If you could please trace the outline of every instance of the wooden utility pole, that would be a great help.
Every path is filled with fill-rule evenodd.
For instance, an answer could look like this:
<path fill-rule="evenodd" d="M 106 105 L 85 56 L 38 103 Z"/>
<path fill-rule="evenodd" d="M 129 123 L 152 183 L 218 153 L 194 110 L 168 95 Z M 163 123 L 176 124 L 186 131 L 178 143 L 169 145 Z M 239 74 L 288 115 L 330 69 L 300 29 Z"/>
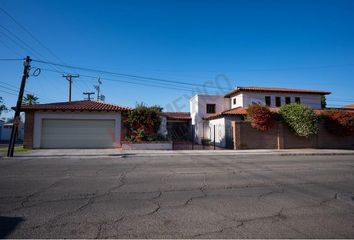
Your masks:
<path fill-rule="evenodd" d="M 8 157 L 13 157 L 14 152 L 14 148 L 17 136 L 19 124 L 20 124 L 20 116 L 21 108 L 23 97 L 26 81 L 29 76 L 31 58 L 28 55 L 25 59 L 24 64 L 24 68 L 18 98 L 16 106 L 13 124 L 10 141 L 7 154 Z"/>
<path fill-rule="evenodd" d="M 78 74 L 76 75 L 69 74 L 65 75 L 63 73 L 63 77 L 67 78 L 65 79 L 68 80 L 69 84 L 69 102 L 71 102 L 72 85 L 72 78 L 78 78 L 79 76 Z"/>
<path fill-rule="evenodd" d="M 83 92 L 83 94 L 88 96 L 87 100 L 91 101 L 89 100 L 91 100 L 91 95 L 94 95 L 96 93 L 92 92 Z"/>

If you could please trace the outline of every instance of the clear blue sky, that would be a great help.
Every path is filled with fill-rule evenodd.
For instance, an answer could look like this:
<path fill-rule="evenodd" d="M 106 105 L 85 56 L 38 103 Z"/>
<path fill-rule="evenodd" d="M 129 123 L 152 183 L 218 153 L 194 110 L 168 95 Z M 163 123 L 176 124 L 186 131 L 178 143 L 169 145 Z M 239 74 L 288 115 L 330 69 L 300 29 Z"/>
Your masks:
<path fill-rule="evenodd" d="M 78 66 L 87 66 L 97 69 L 191 83 L 196 84 L 216 84 L 215 79 L 218 79 L 222 89 L 207 89 L 209 94 L 222 92 L 231 85 L 248 86 L 268 86 L 328 90 L 334 93 L 328 97 L 328 105 L 339 106 L 354 102 L 354 0 L 316 1 L 264 1 L 216 1 L 174 1 L 170 0 L 128 1 L 35 1 L 1 0 L 0 6 L 8 12 L 66 64 Z M 104 74 L 60 68 L 67 72 L 114 79 L 115 81 L 103 81 L 102 90 L 107 102 L 133 107 L 137 101 L 149 104 L 158 104 L 171 111 L 189 111 L 188 98 L 193 92 L 184 88 L 197 89 L 183 84 L 183 89 L 174 89 L 146 86 L 146 84 L 161 84 L 146 79 L 142 81 Z M 31 53 L 20 47 L 3 34 L 6 30 L 0 27 L 0 58 L 18 58 L 29 54 L 32 58 L 55 62 L 60 62 L 14 23 L 10 18 L 0 11 L 0 24 L 27 43 L 41 55 Z M 38 94 L 41 102 L 58 101 L 67 101 L 67 82 L 60 74 L 43 70 L 39 77 L 29 77 L 27 89 Z M 1 77 L 0 81 L 19 86 L 22 68 L 21 61 L 6 62 L 2 61 L 0 65 Z M 83 99 L 82 90 L 93 90 L 94 79 L 82 77 L 76 80 L 73 89 L 73 100 Z M 0 92 L 8 106 L 15 105 L 16 97 L 8 93 Z M 32 65 L 44 69 L 53 67 L 33 62 Z M 4 84 L 0 83 L 1 91 L 14 92 L 3 88 Z M 137 85 L 119 81 L 136 81 Z"/>

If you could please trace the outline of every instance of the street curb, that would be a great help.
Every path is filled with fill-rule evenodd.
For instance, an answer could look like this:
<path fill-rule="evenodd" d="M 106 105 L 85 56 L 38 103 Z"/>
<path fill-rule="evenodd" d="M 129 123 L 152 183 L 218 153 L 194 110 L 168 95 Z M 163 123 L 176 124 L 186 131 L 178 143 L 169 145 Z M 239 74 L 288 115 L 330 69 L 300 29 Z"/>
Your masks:
<path fill-rule="evenodd" d="M 211 152 L 210 154 L 206 153 L 202 154 L 198 153 L 155 153 L 157 154 L 151 153 L 124 153 L 116 154 L 94 155 L 70 155 L 64 156 L 66 155 L 56 156 L 30 156 L 32 155 L 24 156 L 13 156 L 15 157 L 0 156 L 0 160 L 20 160 L 37 158 L 40 159 L 75 158 L 75 159 L 84 158 L 118 158 L 141 157 L 153 157 L 176 156 L 230 156 L 235 157 L 240 156 L 244 157 L 245 156 L 301 156 L 347 156 L 354 155 L 354 151 L 352 152 L 334 152 L 318 153 L 320 152 L 314 153 L 295 153 L 273 152 L 259 152 L 249 153 L 251 152 L 245 153 L 227 153 L 229 154 L 221 153 L 216 154 Z"/>
<path fill-rule="evenodd" d="M 354 155 L 354 151 L 353 153 L 281 153 L 278 155 L 285 156 L 327 156 L 344 155 Z"/>

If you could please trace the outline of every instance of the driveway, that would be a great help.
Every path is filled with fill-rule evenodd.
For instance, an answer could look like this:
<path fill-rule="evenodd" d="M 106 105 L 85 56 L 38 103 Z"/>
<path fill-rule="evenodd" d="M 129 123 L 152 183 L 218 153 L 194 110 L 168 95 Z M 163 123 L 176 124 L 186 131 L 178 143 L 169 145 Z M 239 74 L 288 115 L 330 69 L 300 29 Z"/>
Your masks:
<path fill-rule="evenodd" d="M 45 158 L 31 157 L 0 160 L 0 237 L 17 238 L 354 238 L 354 156 L 281 156 L 273 155 L 235 156 L 202 155 L 198 156 L 184 155 L 145 156 L 126 155 L 106 157 Z"/>

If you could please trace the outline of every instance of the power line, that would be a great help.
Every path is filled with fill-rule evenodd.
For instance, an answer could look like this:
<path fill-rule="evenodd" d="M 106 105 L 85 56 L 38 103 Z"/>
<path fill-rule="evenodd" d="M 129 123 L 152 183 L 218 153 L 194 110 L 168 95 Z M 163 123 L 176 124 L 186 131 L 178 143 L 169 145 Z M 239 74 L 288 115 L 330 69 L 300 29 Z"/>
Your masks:
<path fill-rule="evenodd" d="M 9 39 L 11 42 L 12 43 L 16 45 L 27 53 L 27 52 L 34 56 L 36 56 L 38 55 L 33 52 L 35 51 L 33 51 L 27 47 L 22 43 L 18 40 L 10 35 L 2 31 L 0 31 L 0 35 L 1 34 Z"/>
<path fill-rule="evenodd" d="M 167 83 L 164 85 L 159 85 L 148 83 L 135 82 L 117 79 L 108 78 L 104 77 L 101 77 L 102 80 L 115 82 L 126 83 L 142 86 L 147 86 L 152 87 L 163 88 L 173 90 L 177 90 L 190 92 L 190 91 L 194 89 L 184 87 L 182 86 L 172 85 Z M 89 75 L 81 74 L 80 72 L 80 76 L 85 78 L 96 79 L 98 77 Z M 49 70 L 51 69 L 40 68 L 43 70 L 60 73 L 63 73 L 59 71 Z M 138 79 L 134 79 L 134 80 L 139 81 Z M 159 84 L 158 82 L 157 84 Z"/>
<path fill-rule="evenodd" d="M 17 90 L 15 90 L 8 87 L 4 86 L 0 84 L 0 88 L 2 88 L 12 91 L 16 93 L 19 91 Z"/>
<path fill-rule="evenodd" d="M 25 27 L 18 21 L 8 12 L 4 9 L 0 7 L 0 10 L 4 13 L 24 31 L 33 39 L 42 47 L 51 55 L 61 62 L 61 63 L 65 64 L 62 59 L 61 59 L 52 51 L 42 42 L 36 37 Z M 74 84 L 75 87 L 79 87 L 78 88 L 83 90 L 83 88 L 82 87 L 77 85 L 78 84 Z M 56 66 L 54 66 L 55 69 L 63 71 L 63 69 L 59 68 Z M 10 33 L 11 33 L 9 30 L 2 26 L 0 27 L 2 27 Z M 37 51 L 32 48 L 31 47 L 32 51 L 39 53 Z M 15 34 L 13 34 L 15 37 L 21 41 Z M 42 56 L 44 55 L 39 54 Z M 25 42 L 24 44 L 26 44 Z"/>
<path fill-rule="evenodd" d="M 31 94 L 36 95 L 42 99 L 44 100 L 51 101 L 56 101 L 55 99 L 49 98 L 42 95 L 36 93 L 30 90 L 25 90 L 25 92 Z M 0 84 L 4 84 L 14 89 L 15 90 L 11 90 L 14 91 L 18 92 L 19 90 L 19 88 L 15 86 L 2 81 L 0 81 Z M 5 87 L 3 86 L 2 86 L 3 88 Z"/>
<path fill-rule="evenodd" d="M 63 61 L 47 47 L 37 38 L 25 27 L 11 15 L 4 9 L 0 7 L 0 10 L 5 14 L 14 22 L 33 39 L 49 53 L 53 56 L 58 60 L 63 63 Z"/>
<path fill-rule="evenodd" d="M 36 50 L 30 46 L 16 35 L 6 28 L 0 25 L 0 27 L 1 27 L 7 31 L 7 32 L 11 34 L 9 35 L 1 31 L 0 32 L 2 34 L 9 39 L 15 44 L 21 48 L 26 52 L 30 52 L 32 55 L 36 56 L 40 56 L 47 60 L 49 60 L 43 56 L 45 55 L 43 55 Z M 63 69 L 56 67 L 58 66 L 53 66 L 51 67 L 55 69 L 59 70 L 58 69 L 62 70 Z"/>
<path fill-rule="evenodd" d="M 58 66 L 71 69 L 76 69 L 84 71 L 94 72 L 102 74 L 116 75 L 117 76 L 134 78 L 135 79 L 139 79 L 148 80 L 166 83 L 166 82 L 171 83 L 177 84 L 186 85 L 197 87 L 210 88 L 218 89 L 231 90 L 230 88 L 224 89 L 226 88 L 220 88 L 213 86 L 205 86 L 201 84 L 197 84 L 185 82 L 176 81 L 172 80 L 144 76 L 127 74 L 109 71 L 90 68 L 75 66 L 56 63 L 40 60 L 33 60 L 33 62 L 35 62 L 56 66 Z"/>
<path fill-rule="evenodd" d="M 2 44 L 4 46 L 16 56 L 21 56 L 21 54 L 12 48 L 10 47 L 0 38 L 0 41 Z"/>
<path fill-rule="evenodd" d="M 127 80 L 116 79 L 101 77 L 102 80 L 116 82 L 120 82 L 132 84 L 136 85 L 153 87 L 169 89 L 184 91 L 190 92 L 190 91 L 194 90 L 190 88 L 186 88 L 182 86 L 172 85 L 173 84 L 158 85 L 147 83 L 143 83 L 127 81 Z M 89 75 L 81 74 L 80 72 L 80 76 L 84 78 L 97 79 L 97 78 L 98 77 Z M 348 98 L 344 101 L 337 101 L 333 99 L 333 102 L 343 102 L 343 103 L 347 101 L 349 102 L 353 102 L 354 100 Z M 49 69 L 42 68 L 43 70 L 55 72 L 59 73 L 63 73 L 59 71 L 54 71 Z M 332 101 L 332 99 L 331 98 L 327 98 L 328 101 Z M 138 79 L 133 79 L 136 80 Z"/>
<path fill-rule="evenodd" d="M 17 94 L 5 91 L 0 89 L 0 92 L 6 93 L 10 95 L 17 96 Z"/>
<path fill-rule="evenodd" d="M 0 61 L 23 61 L 23 59 L 12 59 L 9 58 L 5 59 L 0 59 Z"/>
<path fill-rule="evenodd" d="M 84 92 L 86 90 L 77 82 L 73 81 L 73 85 L 80 91 Z"/>
<path fill-rule="evenodd" d="M 25 46 L 25 47 L 29 49 L 34 53 L 35 53 L 39 56 L 44 57 L 42 58 L 46 57 L 44 56 L 39 52 L 32 47 L 20 38 L 15 34 L 13 33 L 7 28 L 1 25 L 0 26 L 2 28 L 14 38 L 19 42 Z M 6 33 L 2 32 L 2 33 L 6 35 Z M 7 36 L 9 37 L 8 34 Z"/>
<path fill-rule="evenodd" d="M 33 39 L 49 53 L 53 56 L 58 60 L 63 63 L 64 63 L 56 54 L 47 47 L 37 38 L 25 27 L 18 21 L 8 12 L 4 9 L 0 7 L 0 10 L 5 14 L 14 22 Z M 26 45 L 28 46 L 26 43 L 25 43 L 19 38 L 5 27 L 1 26 L 3 28 L 6 30 L 16 38 L 18 39 Z M 37 51 L 29 46 L 29 47 L 33 51 L 38 53 L 38 51 Z M 44 56 L 43 55 L 39 53 L 40 56 Z M 55 69 L 60 69 L 56 67 L 55 67 Z M 46 58 L 45 58 L 46 60 L 48 59 Z M 60 70 L 62 70 L 61 68 Z"/>

